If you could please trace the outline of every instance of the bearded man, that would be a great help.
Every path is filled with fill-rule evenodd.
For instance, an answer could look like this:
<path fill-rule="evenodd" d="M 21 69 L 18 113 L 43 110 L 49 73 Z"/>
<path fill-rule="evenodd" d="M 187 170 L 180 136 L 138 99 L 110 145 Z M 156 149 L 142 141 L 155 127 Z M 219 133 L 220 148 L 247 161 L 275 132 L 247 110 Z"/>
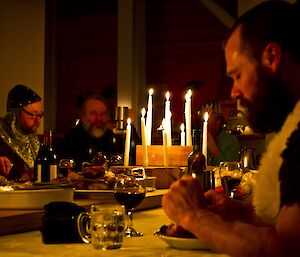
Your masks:
<path fill-rule="evenodd" d="M 7 102 L 7 114 L 4 118 L 0 118 L 0 174 L 8 179 L 16 179 L 31 180 L 33 176 L 34 159 L 35 161 L 40 145 L 40 144 L 37 134 L 37 130 L 44 115 L 41 97 L 31 89 L 23 85 L 17 85 L 9 91 Z"/>
<path fill-rule="evenodd" d="M 76 166 L 80 169 L 83 162 L 90 162 L 95 154 L 101 152 L 106 155 L 109 155 L 114 149 L 114 134 L 108 127 L 110 123 L 109 111 L 105 100 L 100 94 L 91 93 L 84 97 L 79 104 L 79 122 L 70 130 L 65 135 L 63 145 L 63 156 L 75 159 Z"/>
<path fill-rule="evenodd" d="M 224 44 L 227 74 L 233 79 L 233 85 L 231 95 L 233 99 L 240 99 L 242 106 L 248 111 L 245 113 L 252 130 L 263 133 L 275 132 L 276 134 L 263 154 L 257 174 L 252 202 L 245 202 L 232 199 L 211 190 L 203 193 L 197 180 L 188 176 L 183 176 L 172 185 L 168 193 L 163 196 L 162 205 L 169 218 L 175 223 L 192 233 L 204 242 L 212 249 L 225 254 L 236 257 L 258 257 L 262 256 L 275 257 L 300 257 L 299 241 L 300 237 L 300 189 L 299 185 L 300 175 L 299 157 L 300 153 L 300 44 L 297 33 L 299 25 L 299 1 L 294 5 L 284 1 L 266 1 L 241 15 L 229 32 Z"/>

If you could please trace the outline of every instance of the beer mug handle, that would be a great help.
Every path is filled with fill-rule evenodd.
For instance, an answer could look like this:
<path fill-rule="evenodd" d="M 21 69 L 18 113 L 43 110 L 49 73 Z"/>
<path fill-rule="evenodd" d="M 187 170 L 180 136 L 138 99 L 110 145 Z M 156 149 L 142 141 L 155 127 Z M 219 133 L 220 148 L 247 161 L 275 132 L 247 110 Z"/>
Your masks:
<path fill-rule="evenodd" d="M 77 219 L 77 224 L 78 232 L 80 236 L 84 243 L 90 243 L 91 241 L 90 224 L 90 214 L 87 212 L 84 212 L 80 213 Z"/>

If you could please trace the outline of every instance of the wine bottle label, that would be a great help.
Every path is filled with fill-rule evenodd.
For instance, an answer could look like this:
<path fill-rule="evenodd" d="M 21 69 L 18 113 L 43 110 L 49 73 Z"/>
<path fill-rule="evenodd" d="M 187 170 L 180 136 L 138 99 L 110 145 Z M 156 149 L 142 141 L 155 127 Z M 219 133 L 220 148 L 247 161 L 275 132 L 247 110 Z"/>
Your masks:
<path fill-rule="evenodd" d="M 53 179 L 57 178 L 57 165 L 55 164 L 51 165 L 50 166 L 50 181 Z"/>
<path fill-rule="evenodd" d="M 37 164 L 37 182 L 42 182 L 42 165 L 41 164 Z"/>

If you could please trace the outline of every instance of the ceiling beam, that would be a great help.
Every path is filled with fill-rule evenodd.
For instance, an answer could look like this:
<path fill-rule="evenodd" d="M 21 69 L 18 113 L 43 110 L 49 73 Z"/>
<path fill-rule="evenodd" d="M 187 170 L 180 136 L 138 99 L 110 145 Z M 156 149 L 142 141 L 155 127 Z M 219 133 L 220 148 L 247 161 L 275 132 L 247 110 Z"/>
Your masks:
<path fill-rule="evenodd" d="M 199 0 L 202 4 L 206 6 L 227 28 L 230 28 L 233 24 L 235 20 L 235 18 L 231 15 L 221 6 L 214 0 Z"/>

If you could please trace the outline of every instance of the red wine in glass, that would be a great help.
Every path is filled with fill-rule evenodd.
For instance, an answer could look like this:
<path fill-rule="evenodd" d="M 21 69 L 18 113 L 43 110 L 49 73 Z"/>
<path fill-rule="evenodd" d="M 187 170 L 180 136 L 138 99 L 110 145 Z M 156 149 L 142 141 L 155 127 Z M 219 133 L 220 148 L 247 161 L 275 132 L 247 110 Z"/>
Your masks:
<path fill-rule="evenodd" d="M 135 207 L 136 207 L 145 199 L 146 189 L 145 182 L 143 178 L 137 178 L 130 176 L 121 176 L 117 177 L 114 189 L 114 194 L 115 198 L 120 204 L 125 206 L 129 219 L 129 223 L 125 231 L 125 235 L 128 237 L 134 237 L 143 235 L 142 233 L 138 232 L 133 228 L 132 217 L 132 213 Z"/>
<path fill-rule="evenodd" d="M 115 198 L 120 204 L 125 206 L 126 210 L 131 210 L 138 206 L 144 199 L 145 197 L 145 193 L 141 193 L 135 192 L 137 193 L 121 192 L 115 192 L 114 194 Z"/>
<path fill-rule="evenodd" d="M 233 197 L 234 192 L 236 188 L 240 183 L 241 182 L 241 178 L 237 178 L 228 176 L 225 176 L 221 177 L 221 183 L 224 189 L 226 195 L 232 197 Z"/>

